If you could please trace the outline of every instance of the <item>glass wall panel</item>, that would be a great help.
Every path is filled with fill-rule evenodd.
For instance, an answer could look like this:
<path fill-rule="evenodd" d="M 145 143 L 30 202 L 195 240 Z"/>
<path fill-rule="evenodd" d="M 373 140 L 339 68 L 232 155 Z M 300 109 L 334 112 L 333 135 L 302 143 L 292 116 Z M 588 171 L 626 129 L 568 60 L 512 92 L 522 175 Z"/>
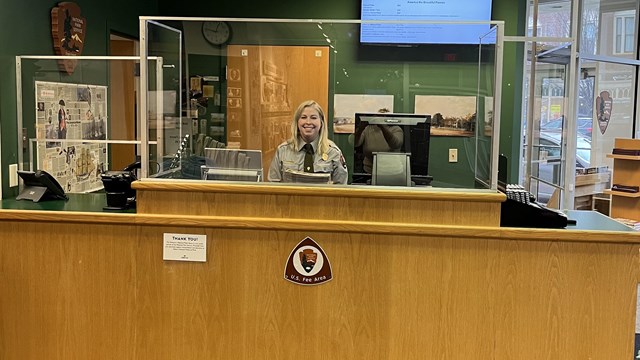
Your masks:
<path fill-rule="evenodd" d="M 538 10 L 537 21 L 535 27 L 537 37 L 570 37 L 571 25 L 571 10 L 572 0 L 562 0 L 560 1 L 540 1 L 538 5 Z M 528 24 L 528 36 L 534 36 L 534 14 L 533 3 L 531 0 L 530 4 Z"/>
<path fill-rule="evenodd" d="M 496 102 L 495 72 L 496 72 L 495 62 L 499 54 L 497 54 L 495 44 L 490 42 L 486 44 L 483 40 L 479 49 L 478 60 L 479 67 L 478 72 L 477 109 L 477 116 L 474 147 L 473 148 L 466 142 L 464 148 L 475 152 L 475 177 L 477 183 L 488 185 L 492 172 L 492 166 L 497 167 L 497 164 L 492 164 L 491 158 L 495 151 L 492 147 L 494 146 L 493 139 L 499 136 L 498 128 L 494 122 L 494 105 Z M 488 34 L 488 38 L 498 38 L 495 34 L 499 29 L 494 26 Z M 500 170 L 506 173 L 509 169 Z M 501 103 L 498 99 L 497 103 Z"/>
<path fill-rule="evenodd" d="M 581 55 L 594 55 L 619 56 L 627 58 L 633 58 L 636 51 L 637 43 L 636 25 L 638 4 L 637 0 L 584 0 L 581 15 L 582 26 L 580 30 L 580 49 Z"/>
<path fill-rule="evenodd" d="M 536 44 L 537 56 L 531 56 L 531 43 L 527 43 L 529 49 L 525 71 L 525 103 L 523 121 L 523 168 L 528 171 L 530 184 L 529 189 L 541 203 L 547 203 L 554 193 L 559 197 L 565 185 L 563 173 L 566 162 L 567 109 L 567 66 L 569 59 L 569 48 L 566 43 L 556 43 Z M 531 157 L 530 168 L 526 169 L 529 153 Z M 528 129 L 530 119 L 532 128 Z M 531 149 L 526 148 L 531 145 Z"/>
<path fill-rule="evenodd" d="M 584 61 L 582 65 L 583 69 L 589 69 L 589 72 L 594 74 L 593 78 L 594 84 L 593 90 L 594 100 L 591 146 L 590 162 L 592 166 L 607 166 L 612 167 L 614 161 L 605 155 L 610 154 L 613 148 L 615 138 L 629 138 L 633 136 L 634 104 L 636 97 L 636 71 L 635 66 L 600 62 L 592 62 Z"/>
<path fill-rule="evenodd" d="M 536 10 L 531 5 L 529 20 L 529 35 L 533 35 L 535 28 L 537 37 L 568 37 L 565 43 L 549 43 L 546 38 L 536 42 L 537 63 L 527 62 L 525 80 L 525 103 L 531 103 L 532 115 L 524 117 L 533 121 L 530 143 L 523 134 L 526 161 L 527 150 L 531 151 L 532 166 L 521 173 L 531 175 L 530 182 L 532 191 L 538 193 L 540 200 L 548 200 L 550 191 L 565 193 L 559 197 L 569 203 L 560 203 L 563 207 L 592 209 L 593 197 L 609 186 L 609 173 L 604 166 L 611 166 L 611 162 L 605 155 L 611 152 L 614 137 L 633 137 L 634 102 L 637 102 L 635 91 L 637 68 L 632 62 L 637 56 L 637 14 L 639 3 L 634 0 L 584 0 L 579 2 L 575 1 L 572 10 L 570 1 L 540 1 Z M 578 43 L 571 43 L 571 12 L 579 10 Z M 558 153 L 560 161 L 550 172 L 542 169 L 549 166 L 548 155 Z M 590 177 L 581 176 L 587 172 L 591 173 L 601 169 L 605 173 L 593 184 Z M 550 140 L 551 135 L 561 138 L 551 148 L 541 142 Z M 570 58 L 574 49 L 580 64 Z M 562 116 L 558 120 L 554 114 L 561 107 Z M 577 177 L 565 182 L 563 176 Z M 568 170 L 576 166 L 576 175 Z M 534 27 L 534 10 L 538 11 Z M 569 83 L 568 79 L 575 79 L 575 83 Z M 568 97 L 575 89 L 575 96 Z"/>
<path fill-rule="evenodd" d="M 183 133 L 182 129 L 191 126 L 182 115 L 182 109 L 188 109 L 192 111 L 198 111 L 198 101 L 184 105 L 183 82 L 187 80 L 182 78 L 182 36 L 180 31 L 170 26 L 175 24 L 166 25 L 153 22 L 149 22 L 147 28 L 147 56 L 150 57 L 148 70 L 146 114 L 143 118 L 147 121 L 148 137 L 154 144 L 149 144 L 147 161 L 148 165 L 148 176 L 160 176 L 180 167 L 182 150 L 190 139 Z M 152 66 L 157 60 L 158 66 Z"/>

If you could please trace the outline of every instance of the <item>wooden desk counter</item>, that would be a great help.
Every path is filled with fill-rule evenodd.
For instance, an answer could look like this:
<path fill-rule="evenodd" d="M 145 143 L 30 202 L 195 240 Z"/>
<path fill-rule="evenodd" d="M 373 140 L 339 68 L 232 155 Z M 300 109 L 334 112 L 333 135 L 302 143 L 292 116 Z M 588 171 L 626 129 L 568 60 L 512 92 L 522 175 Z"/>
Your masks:
<path fill-rule="evenodd" d="M 70 213 L 0 209 L 0 359 L 122 358 L 127 359 L 472 359 L 630 359 L 633 349 L 637 284 L 640 280 L 640 236 L 634 232 L 557 230 L 500 228 L 494 225 L 502 195 L 470 191 L 432 191 L 395 198 L 386 190 L 339 196 L 340 189 L 326 193 L 284 186 L 274 189 L 228 185 L 136 183 L 140 202 L 137 214 Z M 318 286 L 297 286 L 283 279 L 284 266 L 293 248 L 308 235 L 323 247 L 333 270 L 333 280 Z M 162 261 L 162 233 L 206 234 L 207 238 L 207 263 Z M 384 214 L 386 202 L 401 214 Z M 470 225 L 455 217 L 470 218 Z M 405 210 L 403 202 L 414 208 Z"/>
<path fill-rule="evenodd" d="M 341 220 L 448 225 L 460 225 L 499 226 L 500 204 L 506 197 L 502 194 L 485 190 L 464 190 L 425 188 L 415 190 L 399 187 L 335 186 L 296 186 L 284 184 L 235 184 L 200 181 L 166 181 L 148 180 L 133 183 L 139 194 L 138 214 L 161 214 L 229 216 L 245 219 L 256 218 Z"/>

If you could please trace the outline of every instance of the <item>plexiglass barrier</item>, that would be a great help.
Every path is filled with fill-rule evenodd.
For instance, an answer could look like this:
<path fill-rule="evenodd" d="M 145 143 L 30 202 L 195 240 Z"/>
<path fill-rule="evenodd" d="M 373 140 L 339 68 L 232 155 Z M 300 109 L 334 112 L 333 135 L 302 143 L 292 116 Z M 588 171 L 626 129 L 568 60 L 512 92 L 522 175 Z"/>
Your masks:
<path fill-rule="evenodd" d="M 142 118 L 141 125 L 141 140 L 150 146 L 145 146 L 141 149 L 142 165 L 142 173 L 149 176 L 160 177 L 175 176 L 182 166 L 182 152 L 190 148 L 189 131 L 184 131 L 190 127 L 189 117 L 183 114 L 183 107 L 187 113 L 191 110 L 190 105 L 184 106 L 183 101 L 189 97 L 183 94 L 182 73 L 182 32 L 166 25 L 151 20 L 141 25 L 142 40 L 141 49 L 144 57 L 141 61 L 141 72 L 146 80 L 141 82 L 141 93 L 148 95 L 140 104 Z M 162 59 L 157 65 L 158 72 L 152 72 L 154 65 L 154 58 Z"/>
<path fill-rule="evenodd" d="M 472 188 L 496 188 L 497 143 L 498 139 L 502 57 L 502 22 L 447 23 L 422 21 L 408 22 L 375 21 L 245 19 L 221 18 L 141 18 L 141 56 L 158 56 L 164 60 L 161 80 L 149 72 L 147 83 L 147 107 L 155 108 L 164 101 L 163 121 L 147 118 L 146 141 L 157 140 L 157 145 L 150 144 L 143 155 L 149 164 L 180 162 L 172 168 L 161 165 L 161 172 L 148 171 L 144 176 L 201 179 L 200 168 L 207 162 L 204 149 L 215 147 L 261 151 L 265 182 L 278 146 L 292 137 L 294 111 L 304 100 L 315 100 L 325 112 L 324 130 L 342 153 L 350 182 L 360 160 L 354 158 L 356 143 L 355 114 L 360 112 L 381 112 L 431 115 L 429 153 L 411 156 L 428 156 L 432 186 Z M 387 145 L 369 143 L 365 152 L 388 151 Z M 162 88 L 162 96 L 152 89 Z M 379 132 L 377 140 L 386 140 Z"/>
<path fill-rule="evenodd" d="M 357 137 L 356 113 L 429 114 L 428 153 L 414 148 L 411 157 L 426 157 L 433 186 L 467 188 L 496 188 L 496 172 L 502 64 L 502 22 L 451 23 L 370 21 L 191 18 L 141 18 L 141 55 L 137 57 L 53 57 L 27 56 L 17 57 L 18 100 L 19 158 L 21 169 L 42 169 L 54 174 L 70 193 L 97 190 L 101 172 L 119 170 L 135 161 L 141 161 L 141 177 L 202 180 L 201 168 L 207 163 L 206 148 L 220 148 L 262 152 L 262 181 L 269 181 L 269 170 L 279 145 L 291 138 L 295 128 L 294 111 L 305 100 L 315 100 L 325 112 L 322 130 L 340 151 L 334 162 L 348 169 L 345 182 L 350 183 L 362 160 L 354 158 L 376 152 L 396 151 L 409 153 L 416 136 L 404 127 L 403 145 L 390 146 L 382 128 L 395 125 L 382 126 L 367 144 Z M 69 74 L 61 63 L 75 61 L 74 71 Z M 455 33 L 467 34 L 464 39 L 449 39 Z M 316 161 L 329 161 L 323 152 Z M 316 168 L 327 171 L 322 163 Z M 448 44 L 459 40 L 465 44 Z"/>
<path fill-rule="evenodd" d="M 469 147 L 472 155 L 476 184 L 481 187 L 494 188 L 496 179 L 492 177 L 497 169 L 497 156 L 499 152 L 499 141 L 501 84 L 498 87 L 496 81 L 501 82 L 501 64 L 499 69 L 495 66 L 487 66 L 496 63 L 496 59 L 501 56 L 501 50 L 496 47 L 495 39 L 502 36 L 498 35 L 499 27 L 493 27 L 480 37 L 478 63 L 478 85 L 476 107 L 476 122 L 473 148 Z"/>
<path fill-rule="evenodd" d="M 136 111 L 139 101 L 139 57 L 104 57 L 20 56 L 16 58 L 18 142 L 19 169 L 27 171 L 43 170 L 52 174 L 67 193 L 83 193 L 102 189 L 101 174 L 111 170 L 121 170 L 139 160 L 141 140 L 135 135 L 141 133 L 135 120 L 141 117 Z M 163 59 L 154 57 L 148 59 L 150 72 L 156 74 Z M 154 140 L 147 146 L 156 146 Z M 156 166 L 154 172 L 161 170 Z"/>

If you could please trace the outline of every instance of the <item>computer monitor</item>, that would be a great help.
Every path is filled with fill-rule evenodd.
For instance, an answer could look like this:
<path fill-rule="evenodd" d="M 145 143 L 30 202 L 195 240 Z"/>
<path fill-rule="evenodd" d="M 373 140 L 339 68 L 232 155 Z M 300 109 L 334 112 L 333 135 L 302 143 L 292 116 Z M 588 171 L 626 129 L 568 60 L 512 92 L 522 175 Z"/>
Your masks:
<path fill-rule="evenodd" d="M 201 168 L 203 180 L 240 181 L 249 181 L 251 182 L 262 181 L 262 152 L 259 150 L 233 149 L 223 148 L 205 148 L 205 164 Z"/>
<path fill-rule="evenodd" d="M 430 185 L 432 178 L 428 172 L 431 116 L 426 114 L 390 113 L 355 113 L 354 154 L 354 167 L 352 179 L 353 184 L 371 184 L 373 168 L 373 152 L 393 152 L 410 154 L 410 172 L 412 185 L 421 186 Z"/>

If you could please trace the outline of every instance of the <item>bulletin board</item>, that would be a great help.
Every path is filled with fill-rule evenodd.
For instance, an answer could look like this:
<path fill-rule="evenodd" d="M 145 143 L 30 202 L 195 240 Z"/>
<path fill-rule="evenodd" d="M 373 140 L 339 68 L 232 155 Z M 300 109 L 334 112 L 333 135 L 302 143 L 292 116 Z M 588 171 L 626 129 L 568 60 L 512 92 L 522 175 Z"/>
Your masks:
<path fill-rule="evenodd" d="M 38 169 L 44 170 L 53 175 L 68 193 L 83 193 L 103 189 L 101 175 L 106 169 L 108 150 L 106 141 L 108 120 L 107 111 L 107 86 L 35 81 L 36 101 L 36 137 L 37 141 L 36 162 Z"/>

